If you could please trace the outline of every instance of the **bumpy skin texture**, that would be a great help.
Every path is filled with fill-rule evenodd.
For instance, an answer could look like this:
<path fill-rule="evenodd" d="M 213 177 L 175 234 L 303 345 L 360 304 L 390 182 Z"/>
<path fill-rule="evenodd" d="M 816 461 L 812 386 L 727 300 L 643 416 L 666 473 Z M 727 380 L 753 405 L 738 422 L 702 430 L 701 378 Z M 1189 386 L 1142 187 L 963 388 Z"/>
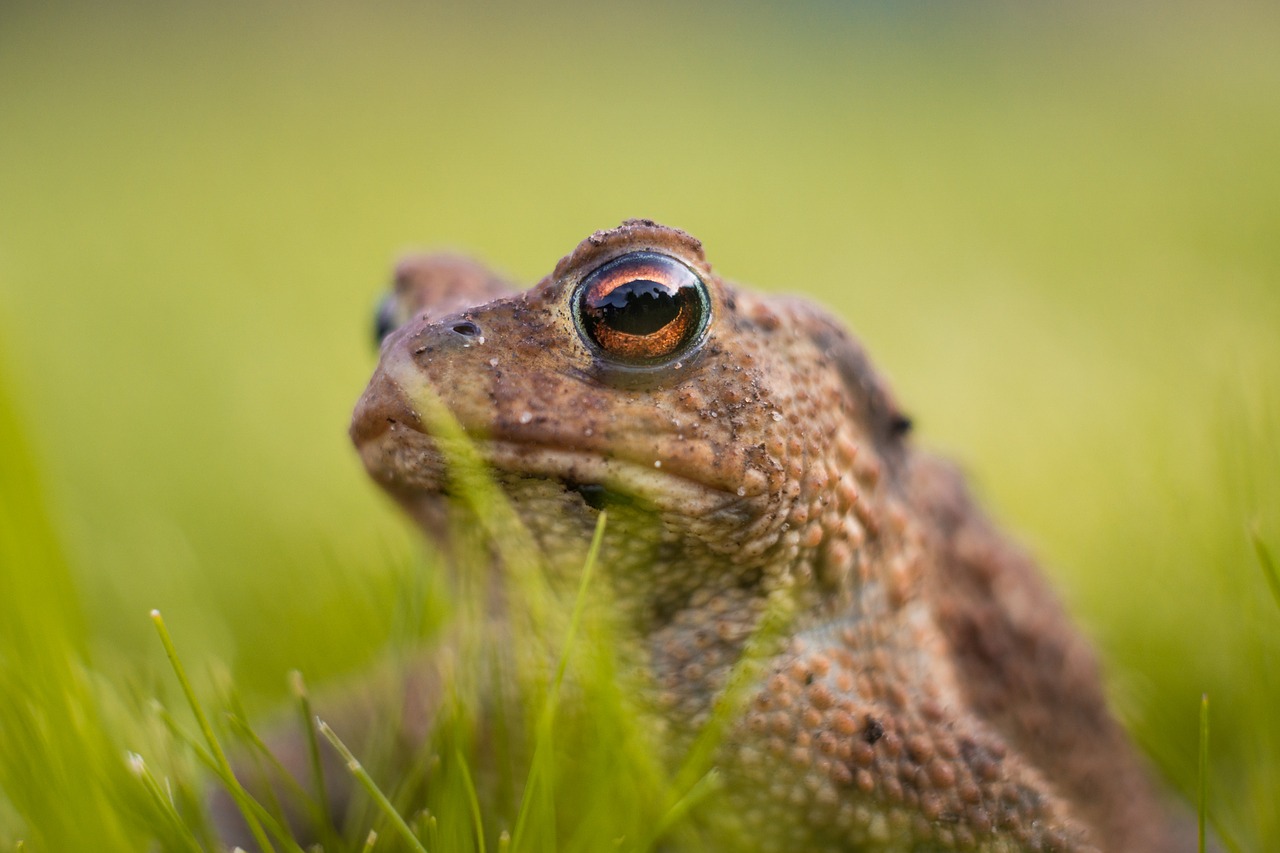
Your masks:
<path fill-rule="evenodd" d="M 1105 703 L 1095 658 L 1027 557 L 1007 543 L 975 508 L 953 468 L 910 447 L 905 418 L 856 341 L 824 312 L 802 301 L 761 297 L 717 278 L 691 236 L 642 219 L 590 236 L 532 289 L 517 293 L 478 265 L 452 258 L 414 257 L 397 268 L 397 308 L 404 323 L 382 344 L 381 363 L 354 414 L 351 434 L 371 475 L 437 536 L 447 501 L 446 467 L 422 423 L 424 388 L 444 401 L 482 452 L 522 518 L 547 550 L 580 553 L 604 504 L 612 515 L 601 558 L 625 619 L 646 652 L 654 701 L 677 733 L 697 731 L 765 613 L 786 612 L 786 625 L 717 754 L 729 800 L 715 813 L 730 837 L 763 850 L 1171 850 L 1180 846 L 1145 770 Z M 670 255 L 697 273 L 708 289 L 710 317 L 704 337 L 687 352 L 659 366 L 620 368 L 585 337 L 573 314 L 576 289 L 600 265 L 638 250 Z"/>

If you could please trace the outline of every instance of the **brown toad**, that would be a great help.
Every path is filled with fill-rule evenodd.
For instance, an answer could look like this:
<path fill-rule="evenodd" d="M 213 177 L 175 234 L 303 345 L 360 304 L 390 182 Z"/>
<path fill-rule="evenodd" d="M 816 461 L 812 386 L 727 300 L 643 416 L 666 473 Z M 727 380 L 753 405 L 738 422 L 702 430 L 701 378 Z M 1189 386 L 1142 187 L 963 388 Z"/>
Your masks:
<path fill-rule="evenodd" d="M 653 700 L 677 732 L 696 732 L 766 614 L 784 612 L 785 626 L 715 754 L 726 784 L 720 811 L 737 842 L 772 850 L 1171 850 L 1191 841 L 1173 830 L 1141 760 L 1106 707 L 1096 661 L 1030 560 L 1000 536 L 975 507 L 952 467 L 911 447 L 908 422 L 856 341 L 825 312 L 798 300 L 760 297 L 716 277 L 695 238 L 649 221 L 634 220 L 590 236 L 534 287 L 520 293 L 469 261 L 429 257 L 409 260 L 398 270 L 398 297 L 386 314 L 381 362 L 353 417 L 351 434 L 371 475 L 439 537 L 449 484 L 445 461 L 423 424 L 423 394 L 439 396 L 476 445 L 526 526 L 547 550 L 584 546 L 603 507 L 611 510 L 600 559 L 628 628 L 643 648 Z"/>

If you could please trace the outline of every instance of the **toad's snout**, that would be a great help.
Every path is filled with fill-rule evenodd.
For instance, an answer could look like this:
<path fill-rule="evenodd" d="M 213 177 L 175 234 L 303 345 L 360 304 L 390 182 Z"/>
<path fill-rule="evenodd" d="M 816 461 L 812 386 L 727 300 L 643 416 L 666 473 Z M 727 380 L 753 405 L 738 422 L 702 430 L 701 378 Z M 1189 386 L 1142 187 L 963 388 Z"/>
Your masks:
<path fill-rule="evenodd" d="M 403 390 L 386 370 L 385 357 L 384 362 L 375 373 L 355 407 L 350 427 L 350 437 L 358 448 L 363 448 L 377 439 L 394 426 L 406 427 L 421 432 L 423 428 L 420 416 L 410 403 Z"/>
<path fill-rule="evenodd" d="M 427 430 L 414 400 L 425 387 L 433 384 L 424 370 L 423 364 L 429 364 L 434 360 L 456 356 L 456 351 L 469 348 L 484 341 L 484 331 L 476 321 L 462 314 L 455 314 L 434 322 L 425 313 L 409 324 L 384 345 L 379 365 L 355 408 L 350 429 L 351 439 L 361 449 L 393 428 L 406 428 L 425 434 Z"/>

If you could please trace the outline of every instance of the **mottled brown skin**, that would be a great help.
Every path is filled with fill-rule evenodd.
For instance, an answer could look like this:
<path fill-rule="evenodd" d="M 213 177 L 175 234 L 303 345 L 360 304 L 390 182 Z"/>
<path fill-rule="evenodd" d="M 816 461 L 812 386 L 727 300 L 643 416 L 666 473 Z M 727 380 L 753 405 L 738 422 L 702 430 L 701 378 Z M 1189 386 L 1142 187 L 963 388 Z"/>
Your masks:
<path fill-rule="evenodd" d="M 1106 705 L 1094 656 L 1028 558 L 1001 537 L 975 507 L 953 468 L 909 446 L 906 421 L 856 341 L 824 312 L 802 301 L 760 297 L 718 278 L 689 234 L 637 219 L 590 236 L 529 291 L 516 292 L 476 265 L 454 259 L 412 258 L 397 271 L 401 325 L 382 345 L 381 363 L 355 412 L 350 432 L 370 473 L 437 537 L 449 504 L 446 466 L 423 424 L 423 400 L 437 394 L 474 440 L 523 520 L 547 552 L 581 555 L 603 504 L 611 513 L 601 558 L 623 619 L 644 653 L 653 700 L 680 739 L 698 730 L 760 621 L 783 614 L 784 628 L 716 754 L 727 788 L 711 819 L 734 842 L 764 850 L 1170 850 L 1181 846 L 1140 760 Z M 707 285 L 711 314 L 705 337 L 693 350 L 661 366 L 621 368 L 586 341 L 572 314 L 575 289 L 589 273 L 611 260 L 642 249 L 669 255 L 695 271 Z"/>

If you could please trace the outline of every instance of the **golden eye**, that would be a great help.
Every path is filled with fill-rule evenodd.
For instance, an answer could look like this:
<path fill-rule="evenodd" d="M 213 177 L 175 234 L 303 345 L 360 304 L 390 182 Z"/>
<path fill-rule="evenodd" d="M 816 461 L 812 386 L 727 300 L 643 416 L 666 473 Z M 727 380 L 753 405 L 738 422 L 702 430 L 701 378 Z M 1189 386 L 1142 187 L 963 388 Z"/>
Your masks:
<path fill-rule="evenodd" d="M 607 263 L 592 272 L 579 284 L 574 301 L 575 318 L 583 334 L 607 359 L 633 365 L 646 365 L 673 359 L 690 349 L 699 339 L 706 327 L 709 315 L 709 297 L 705 285 L 696 273 L 677 259 L 655 252 L 642 251 L 628 254 Z"/>

